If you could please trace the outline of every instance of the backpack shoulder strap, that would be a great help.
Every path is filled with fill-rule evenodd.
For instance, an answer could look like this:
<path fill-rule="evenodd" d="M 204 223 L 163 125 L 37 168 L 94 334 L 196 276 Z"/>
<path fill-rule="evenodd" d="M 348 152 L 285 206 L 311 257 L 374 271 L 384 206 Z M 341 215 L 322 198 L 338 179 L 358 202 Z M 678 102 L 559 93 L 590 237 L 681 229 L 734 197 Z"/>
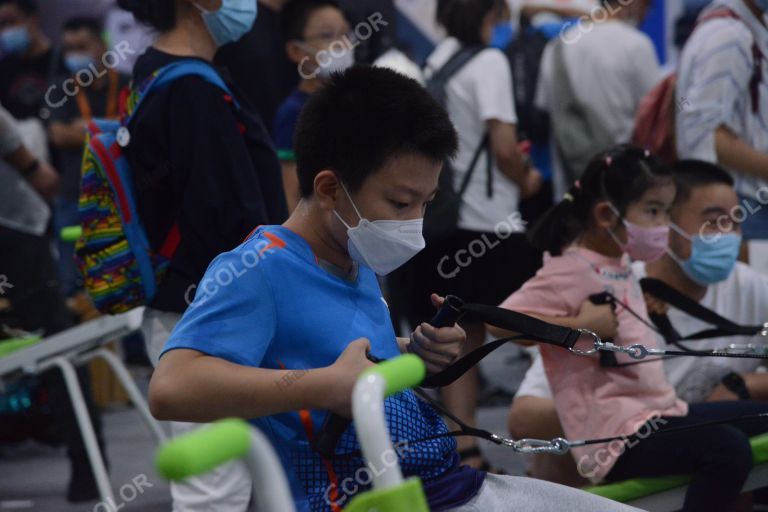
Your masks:
<path fill-rule="evenodd" d="M 468 46 L 460 49 L 441 67 L 437 70 L 427 82 L 427 87 L 434 97 L 438 98 L 441 103 L 445 104 L 445 88 L 449 80 L 485 48 L 482 46 Z"/>
<path fill-rule="evenodd" d="M 158 70 L 137 88 L 136 95 L 132 100 L 133 104 L 123 125 L 128 125 L 144 100 L 155 90 L 169 85 L 177 79 L 188 76 L 197 76 L 217 87 L 231 99 L 238 111 L 241 107 L 222 78 L 210 64 L 196 59 L 183 59 L 168 65 Z"/>

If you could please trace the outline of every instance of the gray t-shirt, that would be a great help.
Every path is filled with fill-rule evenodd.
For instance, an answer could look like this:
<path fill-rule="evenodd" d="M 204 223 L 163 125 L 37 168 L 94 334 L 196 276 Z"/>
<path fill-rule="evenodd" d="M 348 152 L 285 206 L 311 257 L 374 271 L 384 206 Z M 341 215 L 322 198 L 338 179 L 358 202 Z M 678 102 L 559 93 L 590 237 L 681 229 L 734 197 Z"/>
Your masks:
<path fill-rule="evenodd" d="M 44 234 L 50 215 L 50 210 L 44 201 L 32 188 L 19 172 L 4 161 L 0 159 L 0 225 L 27 233 L 40 236 Z M 0 106 L 0 158 L 4 158 L 10 153 L 22 146 L 22 137 L 15 120 L 5 109 Z"/>

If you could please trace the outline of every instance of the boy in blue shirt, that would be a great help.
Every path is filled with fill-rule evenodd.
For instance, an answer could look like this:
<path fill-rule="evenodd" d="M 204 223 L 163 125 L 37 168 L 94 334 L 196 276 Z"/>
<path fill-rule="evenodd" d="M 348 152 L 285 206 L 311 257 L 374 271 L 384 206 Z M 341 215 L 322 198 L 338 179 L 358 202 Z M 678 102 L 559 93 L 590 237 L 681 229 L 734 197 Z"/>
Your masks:
<path fill-rule="evenodd" d="M 281 13 L 286 54 L 289 60 L 295 64 L 297 73 L 301 78 L 296 88 L 279 106 L 272 127 L 273 140 L 281 161 L 284 184 L 289 211 L 293 211 L 300 198 L 293 141 L 296 127 L 300 113 L 309 97 L 319 89 L 332 72 L 346 69 L 354 64 L 354 45 L 349 36 L 351 28 L 337 0 L 288 0 Z"/>
<path fill-rule="evenodd" d="M 397 268 L 424 247 L 421 226 L 425 208 L 436 192 L 443 162 L 457 151 L 457 135 L 446 113 L 418 83 L 386 69 L 359 67 L 336 75 L 308 101 L 297 127 L 297 163 L 302 199 L 297 209 L 282 226 L 260 226 L 239 247 L 214 259 L 200 284 L 194 300 L 170 338 L 150 384 L 150 405 L 158 419 L 203 422 L 234 416 L 248 418 L 270 438 L 284 465 L 299 511 L 341 510 L 360 486 L 355 472 L 364 466 L 362 458 L 338 457 L 323 460 L 311 444 L 329 411 L 349 417 L 352 388 L 359 374 L 370 365 L 365 352 L 387 359 L 407 351 L 420 355 L 432 374 L 454 362 L 466 337 L 460 326 L 436 328 L 424 323 L 407 339 L 397 339 L 376 278 Z M 392 438 L 408 446 L 399 455 L 404 474 L 421 476 L 432 510 L 551 510 L 552 501 L 568 500 L 570 510 L 626 510 L 602 499 L 552 484 L 513 477 L 497 477 L 459 464 L 453 437 L 412 444 L 408 442 L 448 431 L 439 414 L 409 391 L 387 399 L 385 406 Z M 338 456 L 360 449 L 353 428 L 348 428 L 337 444 Z M 433 294 L 436 309 L 444 300 Z M 547 492 L 552 499 L 547 503 L 540 497 Z"/>

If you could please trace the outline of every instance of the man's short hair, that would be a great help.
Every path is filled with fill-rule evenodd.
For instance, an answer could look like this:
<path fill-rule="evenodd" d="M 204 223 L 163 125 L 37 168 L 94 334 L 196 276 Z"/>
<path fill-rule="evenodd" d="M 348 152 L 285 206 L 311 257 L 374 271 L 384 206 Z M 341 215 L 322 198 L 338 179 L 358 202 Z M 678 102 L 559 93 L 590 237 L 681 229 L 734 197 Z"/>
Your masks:
<path fill-rule="evenodd" d="M 0 6 L 5 5 L 14 5 L 18 7 L 24 14 L 29 15 L 36 14 L 39 10 L 38 5 L 36 0 L 0 0 Z"/>
<path fill-rule="evenodd" d="M 417 82 L 391 70 L 364 66 L 356 66 L 342 73 L 335 73 L 327 83 L 309 99 L 299 118 L 294 139 L 298 175 L 302 197 L 313 195 L 315 176 L 323 170 L 333 170 L 351 190 L 358 190 L 369 176 L 377 172 L 393 157 L 410 153 L 421 155 L 436 162 L 446 161 L 456 153 L 458 145 L 457 134 L 445 109 Z"/>
<path fill-rule="evenodd" d="M 734 186 L 734 181 L 731 175 L 721 167 L 712 163 L 699 160 L 681 160 L 672 164 L 672 168 L 677 190 L 675 201 L 675 206 L 684 203 L 690 198 L 693 189 L 699 187 L 717 184 L 722 184 L 730 186 Z"/>
<path fill-rule="evenodd" d="M 64 32 L 86 30 L 96 37 L 100 39 L 102 38 L 104 29 L 100 20 L 92 17 L 75 17 L 70 19 L 64 24 L 63 29 Z"/>
<path fill-rule="evenodd" d="M 331 7 L 341 10 L 340 3 L 336 0 L 289 0 L 281 10 L 281 14 L 283 37 L 285 41 L 298 40 L 303 40 L 305 31 L 310 18 L 314 11 L 327 7 Z"/>

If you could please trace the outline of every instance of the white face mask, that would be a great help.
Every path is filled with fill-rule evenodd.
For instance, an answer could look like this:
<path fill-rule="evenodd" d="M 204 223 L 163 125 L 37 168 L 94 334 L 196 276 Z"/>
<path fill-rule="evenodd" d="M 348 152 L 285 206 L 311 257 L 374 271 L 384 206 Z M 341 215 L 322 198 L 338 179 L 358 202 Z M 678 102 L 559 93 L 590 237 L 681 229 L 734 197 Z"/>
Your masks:
<path fill-rule="evenodd" d="M 353 49 L 344 47 L 341 51 L 317 50 L 305 43 L 299 42 L 299 47 L 310 53 L 314 53 L 316 69 L 311 75 L 303 76 L 303 78 L 311 78 L 318 77 L 322 79 L 328 79 L 334 72 L 342 72 L 354 66 L 355 60 Z"/>
<path fill-rule="evenodd" d="M 426 245 L 422 233 L 423 219 L 417 219 L 408 221 L 384 220 L 370 221 L 362 217 L 344 185 L 342 186 L 360 220 L 357 226 L 350 227 L 334 209 L 334 213 L 347 229 L 348 239 L 348 251 L 353 260 L 372 269 L 378 275 L 385 276 L 404 264 L 422 250 Z"/>

